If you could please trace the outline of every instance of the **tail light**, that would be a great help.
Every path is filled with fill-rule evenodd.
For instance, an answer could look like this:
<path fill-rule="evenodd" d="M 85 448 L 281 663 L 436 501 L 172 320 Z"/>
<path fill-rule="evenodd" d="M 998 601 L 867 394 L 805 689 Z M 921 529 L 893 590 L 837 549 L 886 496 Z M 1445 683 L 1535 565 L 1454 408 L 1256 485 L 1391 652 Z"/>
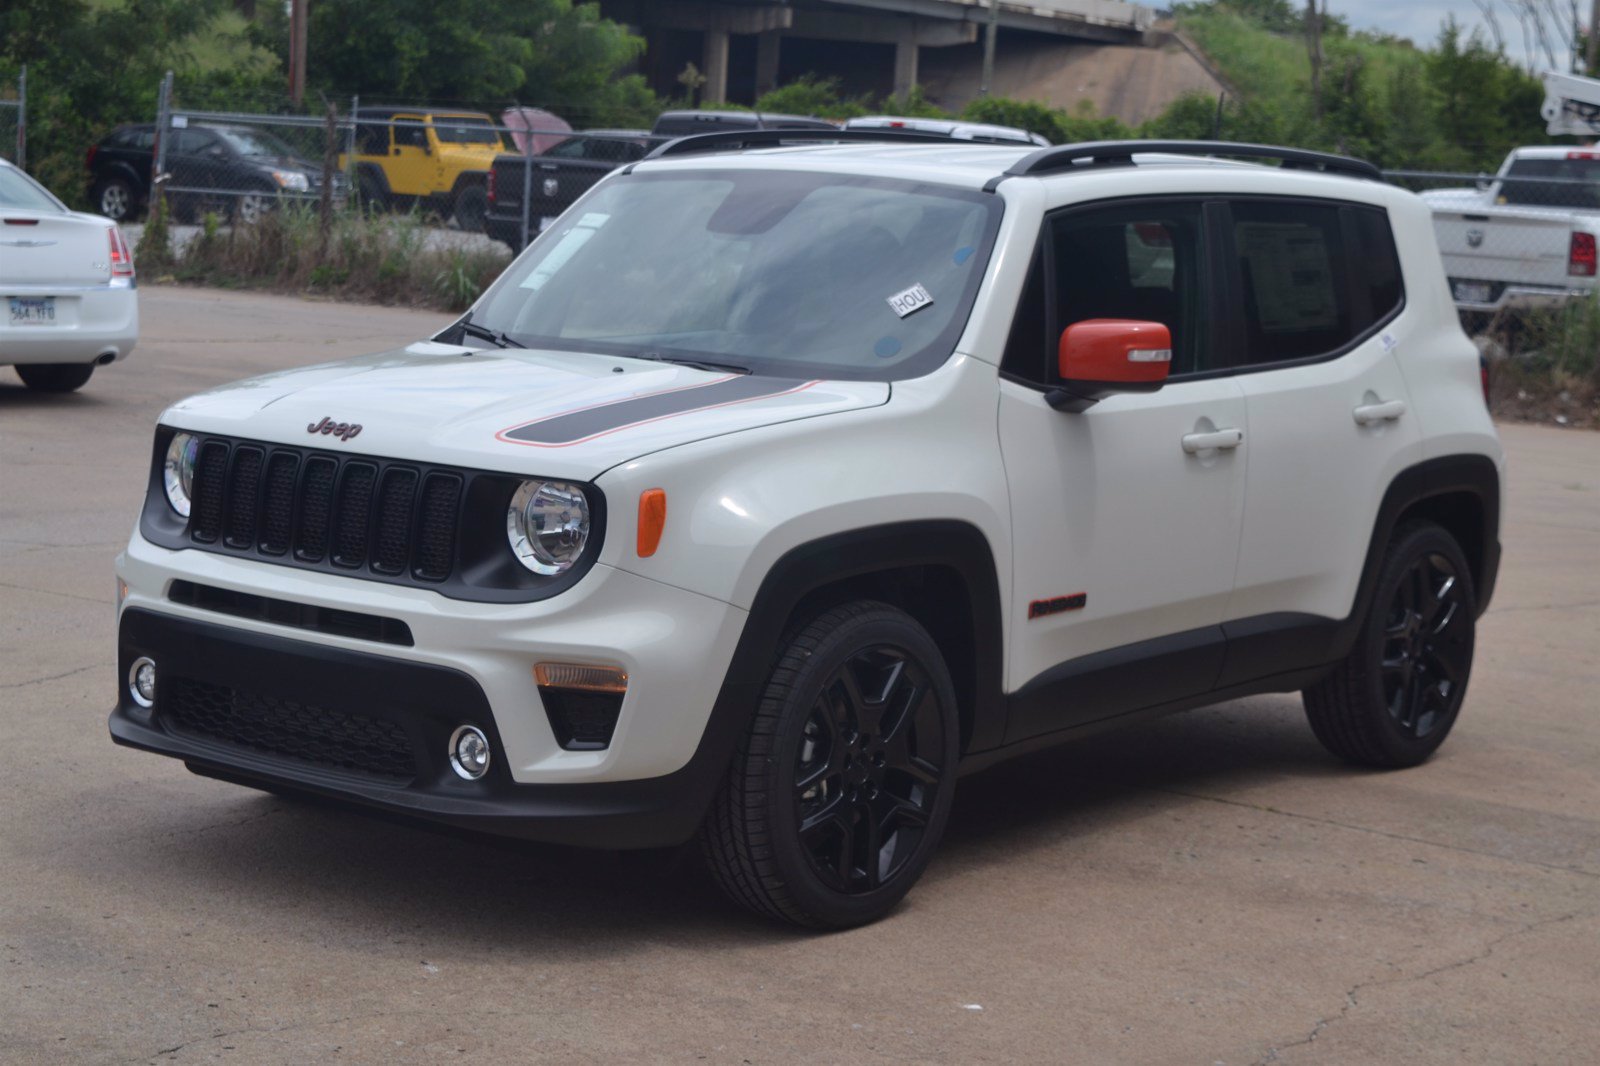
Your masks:
<path fill-rule="evenodd" d="M 1596 237 L 1593 233 L 1573 232 L 1571 237 L 1568 274 L 1572 276 L 1595 277 L 1597 272 L 1597 244 Z"/>
<path fill-rule="evenodd" d="M 92 144 L 87 151 L 85 162 L 86 169 L 92 169 L 94 160 L 96 157 L 98 149 L 98 144 Z"/>
<path fill-rule="evenodd" d="M 113 226 L 108 230 L 109 240 L 111 273 L 113 277 L 133 278 L 135 271 L 131 250 L 117 227 Z"/>
<path fill-rule="evenodd" d="M 495 172 L 492 168 L 488 173 L 486 181 L 486 198 L 488 203 L 492 205 L 496 203 L 496 177 Z"/>
<path fill-rule="evenodd" d="M 1480 353 L 1480 378 L 1483 395 L 1486 406 L 1491 406 L 1491 380 L 1489 363 L 1486 357 Z"/>

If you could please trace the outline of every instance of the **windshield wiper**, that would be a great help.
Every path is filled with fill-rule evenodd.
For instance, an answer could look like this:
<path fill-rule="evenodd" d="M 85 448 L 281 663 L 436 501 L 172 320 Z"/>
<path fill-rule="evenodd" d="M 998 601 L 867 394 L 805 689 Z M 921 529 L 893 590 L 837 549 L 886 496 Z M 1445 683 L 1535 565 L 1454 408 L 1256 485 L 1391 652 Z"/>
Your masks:
<path fill-rule="evenodd" d="M 751 369 L 742 365 L 670 356 L 654 351 L 628 355 L 627 358 L 661 362 L 714 372 L 728 372 L 747 375 L 752 373 Z"/>
<path fill-rule="evenodd" d="M 469 320 L 464 320 L 458 323 L 458 327 L 463 334 L 491 342 L 500 348 L 525 348 L 526 346 L 517 341 L 502 331 L 496 331 L 473 323 Z"/>

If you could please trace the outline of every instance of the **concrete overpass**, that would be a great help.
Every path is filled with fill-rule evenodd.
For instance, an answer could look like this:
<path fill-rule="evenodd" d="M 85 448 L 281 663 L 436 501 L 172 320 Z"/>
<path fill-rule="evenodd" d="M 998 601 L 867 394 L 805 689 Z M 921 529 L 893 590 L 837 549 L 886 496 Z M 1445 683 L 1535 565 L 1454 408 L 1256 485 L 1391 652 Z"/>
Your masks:
<path fill-rule="evenodd" d="M 921 49 L 972 45 L 990 17 L 989 0 L 600 0 L 603 15 L 634 26 L 650 42 L 649 73 L 657 91 L 674 91 L 665 81 L 693 61 L 706 79 L 701 98 L 708 104 L 734 99 L 749 101 L 780 84 L 786 46 L 805 41 L 806 56 L 818 54 L 813 42 L 833 43 L 835 56 L 865 47 L 893 48 L 891 91 L 902 95 L 919 83 Z M 1155 20 L 1151 8 L 1118 0 L 1000 0 L 997 19 L 1003 35 L 1127 45 L 1141 43 Z M 685 38 L 689 33 L 700 37 L 698 56 Z M 739 39 L 754 40 L 753 50 Z"/>

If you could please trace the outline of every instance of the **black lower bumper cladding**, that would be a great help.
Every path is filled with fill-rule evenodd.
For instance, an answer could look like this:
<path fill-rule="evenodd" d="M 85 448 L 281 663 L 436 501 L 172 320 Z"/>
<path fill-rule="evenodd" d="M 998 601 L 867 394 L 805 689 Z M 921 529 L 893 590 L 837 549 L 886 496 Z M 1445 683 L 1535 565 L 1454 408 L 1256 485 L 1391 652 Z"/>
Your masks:
<path fill-rule="evenodd" d="M 513 782 L 487 698 L 472 677 L 453 669 L 323 646 L 128 607 L 119 629 L 118 704 L 108 723 L 115 742 L 181 759 L 198 773 L 256 787 L 303 793 L 365 809 L 472 831 L 556 843 L 607 848 L 670 847 L 691 837 L 704 811 L 705 784 L 687 770 L 660 778 L 584 785 L 526 785 Z M 475 725 L 488 737 L 493 754 L 489 773 L 479 781 L 462 780 L 449 765 L 448 740 L 459 725 Z M 157 683 L 154 707 L 145 709 L 132 700 L 125 683 L 134 662 L 144 656 L 156 662 Z"/>

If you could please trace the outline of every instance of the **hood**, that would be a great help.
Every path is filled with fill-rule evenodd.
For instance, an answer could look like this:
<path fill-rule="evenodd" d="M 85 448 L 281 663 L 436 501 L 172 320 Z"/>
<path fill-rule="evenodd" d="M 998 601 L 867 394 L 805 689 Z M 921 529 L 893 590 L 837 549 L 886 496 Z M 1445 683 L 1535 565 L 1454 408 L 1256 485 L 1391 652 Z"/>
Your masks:
<path fill-rule="evenodd" d="M 193 396 L 168 408 L 160 421 L 176 428 L 279 443 L 472 468 L 588 481 L 637 456 L 703 439 L 782 422 L 880 405 L 888 401 L 890 385 L 879 382 L 808 381 L 726 373 L 591 354 L 543 350 L 475 349 L 424 341 L 395 351 L 253 378 Z"/>

